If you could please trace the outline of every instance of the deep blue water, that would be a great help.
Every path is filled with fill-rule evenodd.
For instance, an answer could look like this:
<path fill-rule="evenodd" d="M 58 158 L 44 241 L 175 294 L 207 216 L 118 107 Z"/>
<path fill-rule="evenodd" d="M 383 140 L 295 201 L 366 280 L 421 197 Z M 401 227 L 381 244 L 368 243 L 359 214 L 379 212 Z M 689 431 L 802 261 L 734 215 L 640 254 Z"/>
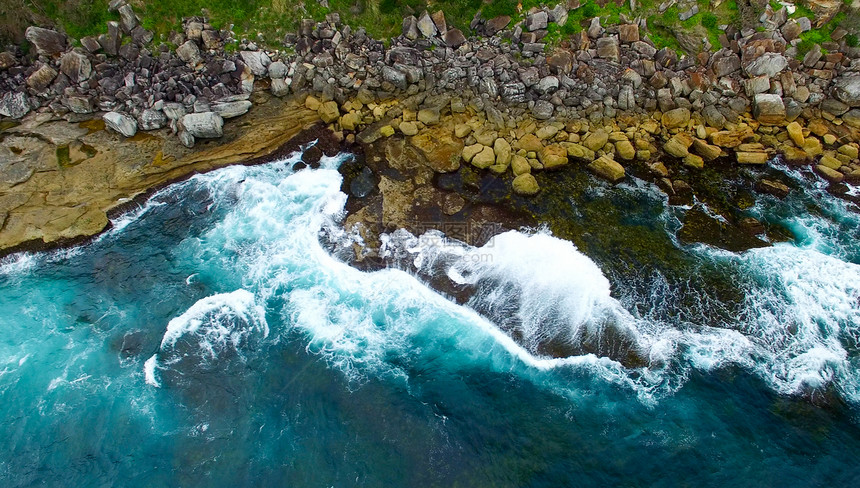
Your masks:
<path fill-rule="evenodd" d="M 612 285 L 596 262 L 547 232 L 507 232 L 477 250 L 432 233 L 419 238 L 397 231 L 386 243 L 388 252 L 406 254 L 418 270 L 442 270 L 453 282 L 479 290 L 465 306 L 436 293 L 408 272 L 392 269 L 367 273 L 349 267 L 320 244 L 320 236 L 345 247 L 357 241 L 338 225 L 345 201 L 336 159 L 324 160 L 323 169 L 292 171 L 294 159 L 252 167 L 229 167 L 165 188 L 139 210 L 114 221 L 114 229 L 90 244 L 70 250 L 6 258 L 0 272 L 0 486 L 696 486 L 857 486 L 860 481 L 860 219 L 845 203 L 828 195 L 814 175 L 784 169 L 803 189 L 784 201 L 763 197 L 750 214 L 790 228 L 798 240 L 736 255 L 700 245 L 676 247 L 678 253 L 736 277 L 743 300 L 717 321 L 709 316 L 721 306 L 708 289 L 685 288 L 657 277 L 631 287 Z M 639 184 L 604 189 L 608 192 L 639 192 L 639 201 L 660 215 L 652 223 L 671 234 L 683 209 L 669 208 L 655 189 Z M 559 338 L 601 344 L 609 353 L 550 358 L 537 354 L 541 341 Z M 633 351 L 645 363 L 625 364 L 618 350 Z"/>

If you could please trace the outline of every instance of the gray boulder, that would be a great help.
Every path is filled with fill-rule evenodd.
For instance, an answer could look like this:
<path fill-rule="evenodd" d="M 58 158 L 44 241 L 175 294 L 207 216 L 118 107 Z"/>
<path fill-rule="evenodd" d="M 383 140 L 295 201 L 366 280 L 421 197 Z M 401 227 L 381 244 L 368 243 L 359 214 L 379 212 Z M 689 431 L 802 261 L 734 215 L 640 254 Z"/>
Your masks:
<path fill-rule="evenodd" d="M 127 115 L 117 112 L 107 112 L 103 117 L 106 126 L 111 129 L 126 137 L 133 137 L 136 133 L 138 129 L 137 121 L 133 118 Z"/>
<path fill-rule="evenodd" d="M 546 76 L 540 80 L 535 88 L 537 92 L 543 95 L 554 93 L 559 87 L 559 81 L 557 77 L 553 76 Z"/>
<path fill-rule="evenodd" d="M 92 72 L 92 65 L 88 58 L 83 54 L 76 51 L 72 51 L 62 55 L 60 67 L 62 72 L 74 83 L 78 83 L 89 79 Z"/>
<path fill-rule="evenodd" d="M 425 37 L 429 38 L 435 36 L 437 32 L 437 29 L 435 23 L 430 16 L 426 10 L 425 10 L 421 16 L 417 23 L 417 27 L 420 33 Z"/>
<path fill-rule="evenodd" d="M 548 24 L 548 14 L 544 11 L 540 11 L 530 15 L 526 19 L 525 26 L 528 31 L 534 31 L 542 29 L 546 29 Z"/>
<path fill-rule="evenodd" d="M 5 92 L 0 99 L 0 115 L 6 116 L 15 119 L 20 119 L 30 111 L 30 107 L 28 98 L 26 94 L 19 92 Z"/>
<path fill-rule="evenodd" d="M 850 107 L 860 107 L 860 75 L 848 75 L 838 78 L 834 87 L 834 96 L 841 101 Z"/>
<path fill-rule="evenodd" d="M 788 61 L 783 55 L 776 53 L 765 53 L 745 66 L 745 71 L 750 76 L 760 76 L 765 75 L 772 78 L 784 70 L 788 67 Z"/>
<path fill-rule="evenodd" d="M 176 48 L 176 53 L 179 58 L 186 63 L 192 65 L 197 65 L 202 61 L 199 49 L 197 45 L 194 41 L 189 40 Z"/>
<path fill-rule="evenodd" d="M 66 36 L 53 30 L 32 26 L 27 28 L 25 34 L 25 38 L 36 48 L 38 53 L 43 55 L 52 56 L 62 53 L 66 48 Z"/>
<path fill-rule="evenodd" d="M 195 138 L 217 138 L 223 136 L 223 118 L 215 112 L 198 113 L 188 114 L 182 117 L 180 124 L 183 130 Z"/>
<path fill-rule="evenodd" d="M 211 106 L 212 111 L 221 116 L 222 118 L 227 119 L 237 117 L 248 112 L 252 106 L 252 102 L 245 100 L 238 100 L 240 101 L 220 102 L 216 103 Z"/>
<path fill-rule="evenodd" d="M 134 28 L 138 26 L 139 22 L 131 6 L 127 4 L 123 4 L 118 10 L 120 17 L 120 21 L 124 32 L 128 34 L 132 32 Z"/>
<path fill-rule="evenodd" d="M 287 67 L 284 63 L 280 61 L 272 62 L 268 67 L 268 72 L 269 76 L 273 79 L 278 78 L 284 78 L 287 73 Z"/>
<path fill-rule="evenodd" d="M 167 116 L 161 110 L 145 109 L 138 117 L 138 123 L 141 130 L 157 130 L 166 126 L 168 121 Z"/>
<path fill-rule="evenodd" d="M 447 46 L 452 48 L 456 48 L 460 46 L 466 42 L 466 38 L 460 29 L 452 29 L 444 34 L 444 40 Z"/>
<path fill-rule="evenodd" d="M 258 51 L 242 51 L 240 54 L 244 63 L 245 63 L 254 75 L 262 77 L 267 75 L 267 67 L 271 64 L 271 60 L 264 52 Z"/>
<path fill-rule="evenodd" d="M 545 120 L 549 119 L 552 115 L 554 110 L 554 106 L 550 102 L 543 100 L 538 100 L 535 104 L 531 111 L 532 111 L 533 116 L 539 120 Z"/>

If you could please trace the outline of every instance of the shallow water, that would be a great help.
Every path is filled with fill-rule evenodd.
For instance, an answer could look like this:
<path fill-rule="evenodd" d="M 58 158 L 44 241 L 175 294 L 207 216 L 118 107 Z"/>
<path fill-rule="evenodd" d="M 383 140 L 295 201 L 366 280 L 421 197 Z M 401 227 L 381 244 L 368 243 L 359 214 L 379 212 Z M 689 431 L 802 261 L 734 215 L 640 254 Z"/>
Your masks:
<path fill-rule="evenodd" d="M 604 483 L 623 486 L 852 485 L 860 481 L 858 345 L 860 330 L 860 218 L 845 203 L 828 195 L 816 176 L 782 168 L 803 189 L 783 201 L 763 196 L 750 214 L 791 228 L 798 240 L 737 255 L 704 246 L 674 246 L 685 267 L 650 270 L 635 280 L 544 231 L 505 232 L 481 248 L 471 248 L 433 232 L 417 237 L 399 230 L 386 238 L 387 251 L 404 256 L 419 271 L 444 274 L 453 283 L 478 290 L 463 306 L 433 291 L 417 276 L 395 268 L 366 273 L 347 266 L 320 244 L 320 236 L 346 247 L 357 240 L 338 226 L 345 202 L 337 158 L 324 160 L 321 169 L 292 171 L 294 159 L 252 167 L 228 167 L 164 189 L 142 208 L 114 221 L 114 229 L 89 245 L 71 250 L 7 258 L 0 268 L 0 412 L 0 484 L 68 486 L 562 486 Z M 595 182 L 596 191 L 635 203 L 629 213 L 672 240 L 682 209 L 669 207 L 657 191 L 640 181 L 613 189 Z M 737 300 L 709 290 L 691 269 L 722 276 L 733 285 Z M 553 358 L 541 355 L 547 340 L 567 345 L 576 354 Z"/>

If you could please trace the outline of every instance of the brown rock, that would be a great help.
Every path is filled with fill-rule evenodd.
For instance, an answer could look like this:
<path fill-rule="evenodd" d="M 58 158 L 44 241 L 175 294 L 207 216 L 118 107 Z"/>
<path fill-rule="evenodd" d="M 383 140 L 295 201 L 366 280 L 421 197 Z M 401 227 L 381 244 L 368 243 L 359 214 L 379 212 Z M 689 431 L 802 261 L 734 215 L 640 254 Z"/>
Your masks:
<path fill-rule="evenodd" d="M 587 166 L 588 169 L 603 178 L 613 183 L 620 181 L 625 177 L 625 168 L 608 156 L 604 155 L 595 160 Z"/>
<path fill-rule="evenodd" d="M 559 145 L 551 145 L 545 147 L 540 151 L 538 153 L 538 157 L 544 168 L 545 169 L 553 169 L 568 164 L 568 153 L 567 149 Z"/>

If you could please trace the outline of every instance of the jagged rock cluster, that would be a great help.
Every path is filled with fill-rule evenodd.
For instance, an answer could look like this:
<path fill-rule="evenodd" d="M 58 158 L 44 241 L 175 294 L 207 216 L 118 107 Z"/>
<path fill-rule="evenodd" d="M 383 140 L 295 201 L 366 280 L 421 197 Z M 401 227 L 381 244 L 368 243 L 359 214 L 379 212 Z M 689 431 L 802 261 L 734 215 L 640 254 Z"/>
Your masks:
<path fill-rule="evenodd" d="M 480 36 L 467 39 L 460 30 L 448 28 L 443 11 L 404 18 L 402 34 L 388 46 L 341 22 L 337 14 L 329 14 L 324 22 L 302 21 L 299 31 L 283 39 L 287 50 L 266 52 L 245 41 L 237 54 L 226 54 L 221 47 L 231 33 L 214 31 L 203 19 L 186 19 L 183 32 L 171 38 L 177 49 L 149 48 L 151 37 L 127 3 L 113 0 L 122 22 L 109 22 L 107 35 L 80 40 L 83 48 L 69 49 L 65 35 L 33 27 L 26 34 L 40 56 L 30 64 L 15 52 L 0 53 L 0 114 L 18 119 L 31 110 L 50 111 L 73 120 L 101 112 L 107 126 L 123 135 L 170 126 L 187 146 L 198 138 L 219 137 L 224 119 L 241 115 L 251 107 L 250 92 L 268 89 L 274 96 L 313 93 L 307 105 L 318 111 L 321 119 L 348 140 L 368 143 L 399 132 L 411 138 L 428 128 L 447 121 L 466 162 L 504 174 L 510 167 L 519 180 L 513 186 L 521 194 L 538 192 L 537 183 L 525 174 L 566 164 L 569 158 L 584 160 L 593 171 L 613 181 L 624 177 L 624 163 L 636 161 L 649 165 L 668 191 L 678 190 L 660 158 L 666 155 L 696 169 L 719 157 L 732 157 L 740 164 L 762 164 L 778 149 L 792 162 L 818 161 L 819 172 L 833 181 L 860 179 L 854 148 L 860 123 L 860 51 L 845 45 L 843 32 L 833 32 L 834 43 L 814 48 L 800 61 L 794 58 L 800 33 L 810 28 L 809 22 L 788 20 L 785 10 L 764 12 L 761 31 L 726 28 L 716 53 L 705 49 L 695 56 L 680 56 L 672 49 L 657 49 L 647 36 L 647 22 L 624 19 L 621 25 L 605 26 L 595 17 L 583 31 L 547 52 L 548 25 L 568 22 L 565 7 L 534 9 L 516 23 L 509 17 L 484 19 L 477 15 L 469 27 Z"/>

